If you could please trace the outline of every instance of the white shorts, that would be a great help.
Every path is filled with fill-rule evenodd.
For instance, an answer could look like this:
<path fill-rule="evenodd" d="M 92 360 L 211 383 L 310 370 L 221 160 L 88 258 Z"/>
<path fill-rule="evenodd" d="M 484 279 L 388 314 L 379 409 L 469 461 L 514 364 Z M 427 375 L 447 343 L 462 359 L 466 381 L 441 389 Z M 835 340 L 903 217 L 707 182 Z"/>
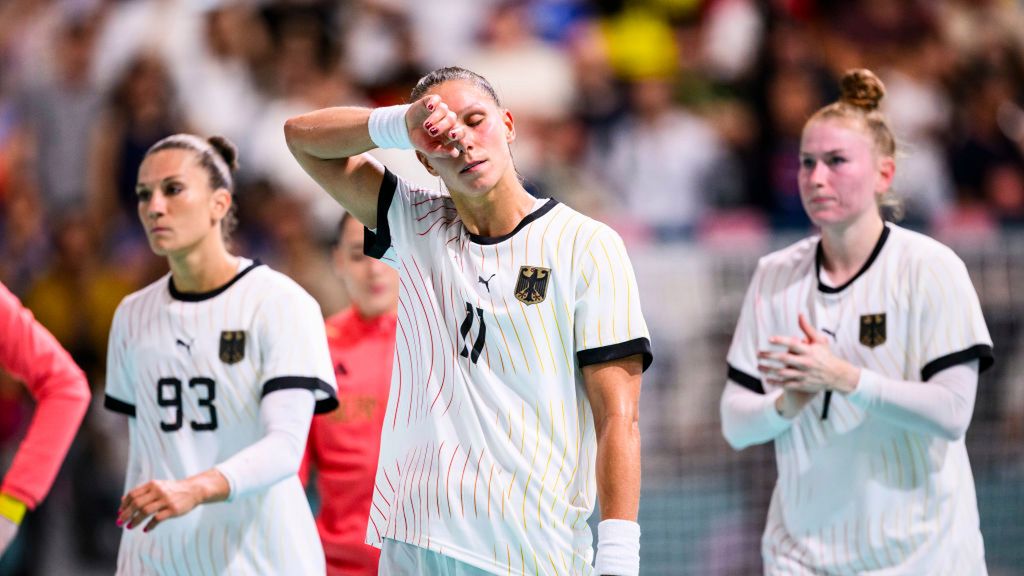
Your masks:
<path fill-rule="evenodd" d="M 379 576 L 420 576 L 424 575 L 439 576 L 485 576 L 491 573 L 431 550 L 391 539 L 383 539 L 378 572 Z"/>

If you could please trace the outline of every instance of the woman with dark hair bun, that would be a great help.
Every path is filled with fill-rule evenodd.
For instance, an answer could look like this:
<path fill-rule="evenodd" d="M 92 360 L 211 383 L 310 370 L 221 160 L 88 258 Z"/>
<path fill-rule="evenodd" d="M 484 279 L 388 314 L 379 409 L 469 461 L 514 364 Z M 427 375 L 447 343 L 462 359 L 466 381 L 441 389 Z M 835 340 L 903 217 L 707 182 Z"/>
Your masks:
<path fill-rule="evenodd" d="M 325 574 L 324 555 L 298 473 L 312 416 L 337 407 L 335 385 L 320 308 L 314 300 L 289 278 L 255 261 L 229 253 L 226 240 L 234 221 L 233 172 L 237 167 L 237 150 L 226 138 L 174 134 L 149 148 L 139 169 L 136 190 L 139 217 L 153 252 L 168 259 L 170 274 L 124 299 L 116 311 L 109 339 L 105 407 L 129 416 L 129 465 L 117 524 L 124 527 L 117 565 L 117 574 Z"/>
<path fill-rule="evenodd" d="M 818 110 L 804 125 L 800 151 L 799 187 L 804 209 L 821 233 L 762 258 L 753 276 L 728 355 L 728 378 L 721 402 L 723 435 L 735 449 L 774 441 L 779 472 L 761 545 L 766 574 L 986 574 L 986 567 L 974 485 L 964 439 L 974 407 L 979 373 L 993 364 L 992 342 L 965 264 L 948 248 L 930 238 L 885 221 L 880 207 L 891 202 L 889 189 L 895 173 L 896 142 L 878 105 L 886 92 L 880 80 L 868 70 L 849 70 L 841 80 L 841 99 Z"/>

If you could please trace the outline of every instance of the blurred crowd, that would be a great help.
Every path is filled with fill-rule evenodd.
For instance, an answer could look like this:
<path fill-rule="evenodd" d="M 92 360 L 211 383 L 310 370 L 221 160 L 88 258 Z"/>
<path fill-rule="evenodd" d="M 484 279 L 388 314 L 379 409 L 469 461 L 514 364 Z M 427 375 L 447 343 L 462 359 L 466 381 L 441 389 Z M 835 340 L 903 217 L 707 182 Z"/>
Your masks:
<path fill-rule="evenodd" d="M 287 150 L 281 126 L 292 115 L 331 105 L 386 105 L 404 102 L 418 77 L 436 67 L 457 63 L 490 79 L 517 121 L 516 166 L 531 193 L 558 199 L 615 227 L 632 247 L 685 244 L 700 247 L 808 231 L 796 186 L 801 125 L 814 110 L 837 96 L 836 80 L 847 67 L 871 67 L 887 85 L 883 106 L 899 139 L 900 154 L 895 193 L 904 201 L 904 224 L 935 235 L 987 238 L 1024 226 L 1024 5 L 1016 0 L 438 0 L 5 0 L 0 3 L 0 279 L 28 305 L 89 374 L 100 403 L 107 331 L 120 298 L 165 273 L 165 263 L 150 253 L 136 215 L 135 172 L 146 149 L 165 135 L 185 131 L 230 137 L 240 148 L 238 249 L 294 277 L 332 314 L 347 302 L 326 255 L 341 209 L 306 176 Z M 107 563 L 118 542 L 113 521 L 123 467 L 120 421 L 97 409 L 91 410 L 67 468 L 95 481 L 73 483 L 78 552 L 84 558 Z M 0 377 L 0 457 L 6 456 L 30 413 L 17 387 Z M 410 155 L 387 154 L 396 171 L 426 187 L 437 187 Z"/>

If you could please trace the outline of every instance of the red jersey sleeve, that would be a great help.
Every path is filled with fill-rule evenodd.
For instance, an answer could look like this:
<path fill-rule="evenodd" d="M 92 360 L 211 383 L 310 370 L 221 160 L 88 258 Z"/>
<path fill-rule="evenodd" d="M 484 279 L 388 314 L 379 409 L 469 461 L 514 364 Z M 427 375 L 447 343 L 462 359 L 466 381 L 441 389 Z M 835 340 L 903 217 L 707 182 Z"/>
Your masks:
<path fill-rule="evenodd" d="M 25 382 L 36 403 L 36 408 L 28 430 L 3 480 L 0 490 L 24 502 L 30 509 L 34 509 L 49 491 L 89 404 L 90 392 L 85 375 L 52 335 L 47 331 L 6 287 L 0 283 L 0 366 Z"/>

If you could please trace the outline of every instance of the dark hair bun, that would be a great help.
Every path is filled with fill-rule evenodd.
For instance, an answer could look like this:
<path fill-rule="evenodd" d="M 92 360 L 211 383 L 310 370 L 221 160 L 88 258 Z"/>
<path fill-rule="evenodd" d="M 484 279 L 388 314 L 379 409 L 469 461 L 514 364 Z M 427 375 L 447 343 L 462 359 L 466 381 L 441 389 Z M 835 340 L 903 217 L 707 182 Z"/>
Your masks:
<path fill-rule="evenodd" d="M 879 78 L 868 69 L 854 69 L 846 72 L 840 81 L 841 94 L 840 101 L 865 110 L 870 111 L 877 109 L 881 100 L 885 95 L 885 87 Z"/>
<path fill-rule="evenodd" d="M 224 161 L 228 168 L 233 172 L 238 170 L 238 153 L 237 148 L 228 138 L 221 136 L 213 136 L 208 139 L 209 144 L 214 148 Z"/>

